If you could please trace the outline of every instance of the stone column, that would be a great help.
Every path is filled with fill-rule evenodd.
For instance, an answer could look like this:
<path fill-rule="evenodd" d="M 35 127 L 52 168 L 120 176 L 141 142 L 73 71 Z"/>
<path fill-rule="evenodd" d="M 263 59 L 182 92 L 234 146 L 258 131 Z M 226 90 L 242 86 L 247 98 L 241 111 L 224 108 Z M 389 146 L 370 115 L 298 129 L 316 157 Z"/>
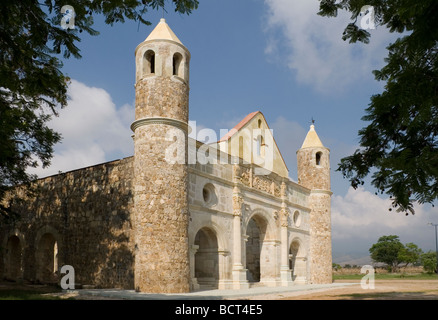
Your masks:
<path fill-rule="evenodd" d="M 288 212 L 285 207 L 281 209 L 280 216 L 280 222 L 281 230 L 280 228 L 281 244 L 281 264 L 280 268 L 281 286 L 288 286 L 292 285 L 291 271 L 289 268 L 289 257 L 288 234 Z"/>
<path fill-rule="evenodd" d="M 291 271 L 289 268 L 289 256 L 288 233 L 288 220 L 289 212 L 286 206 L 285 199 L 286 201 L 286 186 L 285 182 L 282 182 L 281 187 L 282 208 L 280 211 L 280 228 L 281 254 L 280 258 L 281 260 L 280 270 L 281 286 L 289 286 L 293 284 L 292 280 Z"/>
<path fill-rule="evenodd" d="M 246 277 L 246 270 L 242 263 L 242 230 L 241 226 L 243 207 L 243 199 L 240 188 L 237 186 L 239 182 L 239 165 L 234 163 L 233 168 L 233 178 L 235 185 L 233 191 L 233 195 L 232 199 L 233 203 L 233 267 L 232 271 L 233 281 L 233 288 L 238 289 L 249 288 L 249 283 Z"/>

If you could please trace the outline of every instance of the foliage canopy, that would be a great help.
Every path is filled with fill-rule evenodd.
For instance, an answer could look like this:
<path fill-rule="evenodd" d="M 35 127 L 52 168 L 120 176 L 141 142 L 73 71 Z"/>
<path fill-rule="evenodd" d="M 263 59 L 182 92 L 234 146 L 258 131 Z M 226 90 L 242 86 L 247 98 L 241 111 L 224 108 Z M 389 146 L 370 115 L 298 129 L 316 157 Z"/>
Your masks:
<path fill-rule="evenodd" d="M 62 65 L 61 57 L 66 58 L 72 57 L 81 58 L 80 51 L 77 45 L 80 40 L 80 34 L 84 31 L 91 35 L 99 35 L 98 31 L 93 29 L 93 16 L 99 14 L 104 16 L 106 24 L 112 25 L 127 20 L 133 20 L 150 26 L 145 16 L 149 10 L 164 8 L 165 0 L 69 0 L 68 4 L 74 8 L 74 28 L 67 28 L 61 24 L 63 17 L 62 8 L 67 2 L 58 0 L 21 0 L 17 1 L 3 0 L 0 3 L 0 172 L 0 216 L 10 216 L 9 205 L 2 202 L 8 189 L 14 185 L 29 183 L 35 176 L 28 174 L 26 170 L 30 167 L 36 167 L 39 159 L 44 167 L 49 166 L 53 151 L 53 146 L 61 140 L 61 135 L 48 127 L 47 123 L 51 117 L 58 114 L 59 109 L 67 105 L 67 87 L 70 79 L 61 72 Z M 176 13 L 189 14 L 198 7 L 198 0 L 172 0 Z"/>
<path fill-rule="evenodd" d="M 319 16 L 336 17 L 339 9 L 351 12 L 351 20 L 341 37 L 351 43 L 358 42 L 369 43 L 371 34 L 368 30 L 361 29 L 356 23 L 361 16 L 361 9 L 366 5 L 373 6 L 376 27 L 386 27 L 391 32 L 400 33 L 400 37 L 387 47 L 388 55 L 385 60 L 386 64 L 382 69 L 373 71 L 376 80 L 386 82 L 383 93 L 372 95 L 371 101 L 362 120 L 369 124 L 359 131 L 360 147 L 353 155 L 341 159 L 338 169 L 350 182 L 352 187 L 356 188 L 364 183 L 364 178 L 372 173 L 372 185 L 380 191 L 390 195 L 393 207 L 402 212 L 414 214 L 413 203 L 433 203 L 438 197 L 438 18 L 438 2 L 434 0 L 401 0 L 395 1 L 373 0 L 320 0 Z"/>

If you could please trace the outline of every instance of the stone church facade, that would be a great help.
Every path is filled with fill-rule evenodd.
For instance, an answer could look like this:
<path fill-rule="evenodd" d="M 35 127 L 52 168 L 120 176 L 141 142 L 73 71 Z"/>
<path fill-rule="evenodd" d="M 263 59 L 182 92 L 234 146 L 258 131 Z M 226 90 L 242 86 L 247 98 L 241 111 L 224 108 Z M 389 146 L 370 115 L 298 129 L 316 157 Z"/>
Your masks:
<path fill-rule="evenodd" d="M 298 182 L 293 182 L 270 129 L 261 111 L 251 113 L 216 143 L 204 144 L 192 137 L 195 130 L 189 121 L 189 73 L 190 53 L 162 19 L 146 40 L 136 47 L 136 95 L 135 120 L 132 125 L 134 156 L 39 179 L 34 184 L 35 194 L 10 203 L 21 217 L 12 224 L 0 224 L 0 276 L 13 280 L 22 279 L 38 282 L 59 282 L 63 264 L 74 267 L 76 284 L 91 285 L 100 288 L 122 288 L 148 292 L 170 293 L 185 292 L 206 288 L 234 289 L 247 288 L 254 283 L 269 286 L 287 286 L 312 283 L 332 283 L 330 203 L 331 199 L 329 149 L 324 147 L 312 125 L 301 147 L 297 152 Z M 24 190 L 18 186 L 10 196 L 12 200 Z"/>

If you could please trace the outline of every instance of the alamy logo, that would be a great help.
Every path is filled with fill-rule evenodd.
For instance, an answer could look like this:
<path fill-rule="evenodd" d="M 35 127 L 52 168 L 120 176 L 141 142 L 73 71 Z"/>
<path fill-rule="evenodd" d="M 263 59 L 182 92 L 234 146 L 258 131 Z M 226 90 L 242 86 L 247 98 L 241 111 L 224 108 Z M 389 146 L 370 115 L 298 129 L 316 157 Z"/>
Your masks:
<path fill-rule="evenodd" d="M 374 283 L 375 277 L 375 272 L 374 267 L 373 267 L 370 265 L 364 265 L 361 269 L 361 273 L 366 275 L 363 277 L 362 278 L 360 283 L 362 289 L 374 289 L 375 287 Z"/>
<path fill-rule="evenodd" d="M 61 288 L 65 290 L 70 290 L 68 289 L 74 290 L 75 288 L 75 272 L 73 266 L 69 265 L 65 265 L 61 267 L 60 272 L 62 274 L 66 273 L 67 274 L 61 278 L 60 284 Z"/>
<path fill-rule="evenodd" d="M 360 16 L 362 16 L 360 23 L 361 28 L 365 30 L 370 29 L 375 29 L 375 16 L 374 7 L 369 5 L 366 5 L 361 8 L 360 12 Z"/>
<path fill-rule="evenodd" d="M 75 27 L 74 22 L 75 24 L 75 18 L 76 14 L 74 8 L 70 5 L 64 5 L 61 9 L 61 14 L 62 12 L 63 16 L 61 20 L 61 27 L 64 29 L 74 29 Z"/>
<path fill-rule="evenodd" d="M 188 148 L 186 148 L 186 141 L 184 132 L 176 128 L 171 128 L 166 132 L 165 141 L 173 142 L 165 149 L 165 161 L 170 164 L 194 164 L 198 163 L 203 164 L 224 164 L 235 163 L 239 163 L 239 157 L 247 162 L 251 161 L 258 166 L 253 173 L 259 175 L 267 175 L 273 171 L 274 150 L 273 129 L 248 129 L 246 128 L 239 130 L 239 136 L 243 139 L 230 144 L 227 138 L 216 145 L 217 137 L 216 132 L 212 129 L 204 128 L 198 131 L 196 129 L 196 121 L 189 121 L 188 125 L 191 130 L 188 136 Z M 236 128 L 229 131 L 225 129 L 220 129 L 220 136 L 230 136 L 237 132 Z M 196 145 L 196 141 L 200 141 L 205 142 L 198 148 Z M 230 150 L 233 156 L 229 159 L 228 154 Z M 189 153 L 186 159 L 186 149 Z"/>

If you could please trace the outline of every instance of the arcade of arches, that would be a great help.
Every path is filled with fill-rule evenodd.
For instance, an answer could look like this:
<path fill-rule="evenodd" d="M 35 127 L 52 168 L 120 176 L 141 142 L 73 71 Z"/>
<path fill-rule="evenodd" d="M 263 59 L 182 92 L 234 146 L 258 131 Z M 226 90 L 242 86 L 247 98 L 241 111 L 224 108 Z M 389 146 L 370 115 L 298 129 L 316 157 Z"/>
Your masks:
<path fill-rule="evenodd" d="M 33 277 L 37 282 L 46 283 L 56 283 L 58 280 L 58 242 L 53 234 L 49 233 L 45 233 L 36 239 L 35 257 L 36 273 Z M 23 258 L 24 254 L 24 250 L 30 250 L 26 246 L 24 239 L 25 238 L 18 234 L 13 234 L 6 238 L 4 259 L 3 264 L 4 268 L 3 277 L 8 280 L 18 280 L 24 278 Z"/>
<path fill-rule="evenodd" d="M 242 236 L 243 242 L 242 262 L 246 270 L 246 278 L 250 284 L 261 283 L 265 279 L 271 279 L 275 277 L 276 263 L 272 253 L 278 245 L 278 241 L 269 239 L 268 232 L 268 221 L 263 217 L 259 215 L 254 215 L 249 220 L 246 227 L 246 233 Z M 197 288 L 218 288 L 220 281 L 226 281 L 226 261 L 225 257 L 229 252 L 221 249 L 219 244 L 217 231 L 211 227 L 201 227 L 196 233 L 192 247 L 194 255 L 194 264 L 192 272 L 193 281 L 198 285 Z M 296 283 L 306 283 L 307 263 L 306 253 L 299 239 L 295 238 L 291 243 L 288 251 L 289 255 L 289 267 L 292 280 Z"/>

